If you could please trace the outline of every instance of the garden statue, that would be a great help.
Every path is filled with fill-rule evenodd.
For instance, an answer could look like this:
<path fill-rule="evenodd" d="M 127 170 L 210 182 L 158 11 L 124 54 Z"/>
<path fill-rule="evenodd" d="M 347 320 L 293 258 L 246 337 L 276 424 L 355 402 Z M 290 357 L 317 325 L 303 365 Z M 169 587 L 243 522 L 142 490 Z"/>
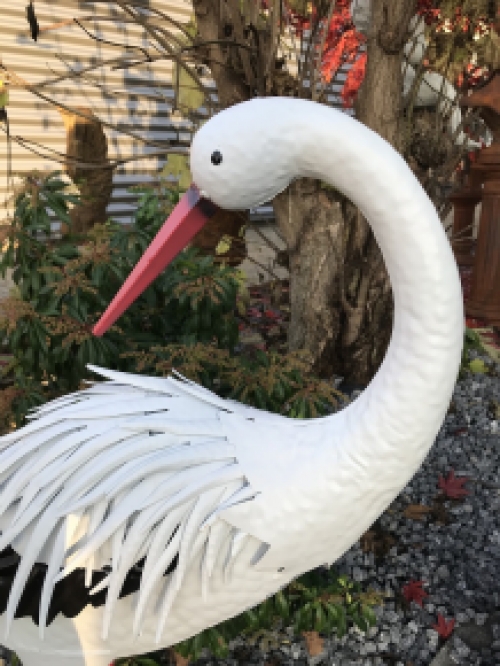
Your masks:
<path fill-rule="evenodd" d="M 189 188 L 94 330 L 96 336 L 104 333 L 220 207 L 246 210 L 271 199 L 298 177 L 322 179 L 345 194 L 361 209 L 374 231 L 391 278 L 395 304 L 394 329 L 386 358 L 367 389 L 343 410 L 328 417 L 308 420 L 291 419 L 223 399 L 183 377 L 157 378 L 90 368 L 108 380 L 39 407 L 27 426 L 0 438 L 0 641 L 17 652 L 24 666 L 107 666 L 114 659 L 173 645 L 260 603 L 302 573 L 335 560 L 350 548 L 399 494 L 422 464 L 442 423 L 452 395 L 460 363 L 464 326 L 461 286 L 451 248 L 434 207 L 403 158 L 379 136 L 348 115 L 316 103 L 294 98 L 257 98 L 222 111 L 206 123 L 193 138 L 190 162 L 195 185 Z"/>

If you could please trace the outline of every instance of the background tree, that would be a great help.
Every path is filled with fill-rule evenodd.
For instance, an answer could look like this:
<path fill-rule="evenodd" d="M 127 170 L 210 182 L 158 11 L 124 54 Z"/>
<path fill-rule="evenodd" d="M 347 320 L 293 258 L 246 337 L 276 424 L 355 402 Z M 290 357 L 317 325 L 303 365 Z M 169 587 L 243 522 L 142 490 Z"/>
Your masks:
<path fill-rule="evenodd" d="M 455 170 L 468 146 L 453 142 L 445 109 L 440 103 L 425 111 L 433 123 L 424 126 L 414 110 L 418 107 L 421 86 L 432 61 L 424 56 L 425 43 L 410 86 L 405 90 L 405 54 L 411 53 L 419 13 L 426 21 L 436 16 L 436 3 L 423 1 L 371 0 L 371 21 L 365 36 L 353 24 L 348 0 L 288 0 L 193 0 L 194 20 L 190 26 L 181 25 L 166 14 L 137 0 L 115 0 L 116 20 L 140 24 L 148 36 L 149 46 L 127 47 L 125 55 L 108 63 L 96 62 L 79 72 L 69 71 L 67 78 L 75 80 L 102 66 L 129 68 L 167 58 L 176 63 L 174 112 L 178 109 L 198 126 L 207 117 L 198 111 L 201 105 L 210 113 L 254 96 L 285 95 L 311 99 L 326 104 L 343 63 L 352 65 L 340 93 L 346 106 L 352 105 L 362 84 L 356 107 L 358 118 L 386 138 L 411 164 L 443 216 L 447 211 L 444 186 L 453 180 Z M 386 273 L 371 231 L 357 210 L 339 193 L 317 181 L 301 179 L 273 200 L 278 229 L 287 243 L 291 293 L 290 350 L 307 349 L 312 355 L 314 370 L 325 377 L 336 371 L 354 384 L 367 384 L 383 358 L 391 330 L 392 297 Z M 182 98 L 182 78 L 200 92 L 194 108 Z M 178 148 L 145 140 L 132 130 L 113 127 L 158 148 L 158 153 L 177 152 Z M 41 98 L 58 103 L 41 86 L 25 86 Z M 217 83 L 218 105 L 205 81 L 208 74 Z M 81 19 L 77 23 L 91 38 L 101 41 L 107 38 L 90 32 Z M 431 20 L 426 38 L 430 45 L 438 27 Z M 40 25 L 38 39 L 43 39 L 43 31 L 53 27 Z M 433 92 L 439 100 L 444 88 Z"/>

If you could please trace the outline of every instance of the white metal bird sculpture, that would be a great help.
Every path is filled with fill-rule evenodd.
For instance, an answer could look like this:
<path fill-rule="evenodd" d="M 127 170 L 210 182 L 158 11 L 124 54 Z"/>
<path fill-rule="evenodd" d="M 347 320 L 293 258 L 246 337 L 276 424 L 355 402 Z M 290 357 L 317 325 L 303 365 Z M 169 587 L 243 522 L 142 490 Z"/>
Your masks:
<path fill-rule="evenodd" d="M 189 189 L 94 330 L 101 335 L 189 241 L 218 207 L 248 209 L 272 198 L 300 176 L 327 180 L 357 204 L 372 226 L 391 278 L 395 305 L 394 329 L 387 355 L 372 382 L 356 401 L 334 416 L 311 420 L 293 420 L 225 400 L 184 378 L 152 378 L 93 368 L 108 380 L 39 407 L 26 427 L 0 438 L 0 641 L 18 653 L 25 666 L 107 666 L 114 659 L 174 644 L 257 604 L 305 571 L 339 558 L 399 494 L 421 465 L 443 421 L 457 376 L 463 337 L 462 290 L 453 254 L 435 209 L 404 160 L 384 140 L 348 115 L 309 101 L 287 98 L 260 98 L 231 107 L 209 120 L 193 138 L 191 168 L 196 185 Z"/>

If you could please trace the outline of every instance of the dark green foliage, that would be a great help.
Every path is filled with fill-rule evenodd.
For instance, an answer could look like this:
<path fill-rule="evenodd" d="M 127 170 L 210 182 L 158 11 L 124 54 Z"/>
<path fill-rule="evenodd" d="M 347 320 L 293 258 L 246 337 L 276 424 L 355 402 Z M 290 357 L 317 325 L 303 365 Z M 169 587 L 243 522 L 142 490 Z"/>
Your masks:
<path fill-rule="evenodd" d="M 56 396 L 76 390 L 88 375 L 86 364 L 91 363 L 121 370 L 166 374 L 173 368 L 220 394 L 261 408 L 299 418 L 315 417 L 332 411 L 340 395 L 331 385 L 310 376 L 306 359 L 300 354 L 282 355 L 257 351 L 250 356 L 236 356 L 233 351 L 238 340 L 237 301 L 239 278 L 236 271 L 187 249 L 167 268 L 102 338 L 93 337 L 92 329 L 160 228 L 179 198 L 178 192 L 163 186 L 143 190 L 134 225 L 127 227 L 111 222 L 97 226 L 85 237 L 66 236 L 60 241 L 50 240 L 50 209 L 69 226 L 68 203 L 78 200 L 62 191 L 66 184 L 55 174 L 43 177 L 31 174 L 16 199 L 16 212 L 5 253 L 0 262 L 0 272 L 12 266 L 20 298 L 12 298 L 2 304 L 3 316 L 0 320 L 0 332 L 14 358 L 10 368 L 16 390 L 0 395 L 0 400 L 11 405 L 18 426 L 30 408 Z"/>
<path fill-rule="evenodd" d="M 471 360 L 471 356 L 470 352 L 474 350 L 479 352 L 484 351 L 478 333 L 472 329 L 466 327 L 464 335 L 464 343 L 462 351 L 462 355 L 459 378 L 463 378 L 466 373 L 470 368 L 469 367 Z"/>
<path fill-rule="evenodd" d="M 159 657 L 158 660 L 154 658 L 154 655 L 148 655 L 146 656 L 137 656 L 125 659 L 120 659 L 114 662 L 114 666 L 159 666 Z"/>
<path fill-rule="evenodd" d="M 77 200 L 63 193 L 64 183 L 55 173 L 45 177 L 33 174 L 16 197 L 16 211 L 5 253 L 0 261 L 0 272 L 10 267 L 21 298 L 12 298 L 2 304 L 0 332 L 14 358 L 12 371 L 19 391 L 12 404 L 19 424 L 29 408 L 51 397 L 75 390 L 87 375 L 86 364 L 91 363 L 123 370 L 131 370 L 136 362 L 124 352 L 147 350 L 158 344 L 178 344 L 211 343 L 231 349 L 238 340 L 237 323 L 233 315 L 239 282 L 232 269 L 214 263 L 212 259 L 198 257 L 193 249 L 184 251 L 129 309 L 104 337 L 99 338 L 92 336 L 92 329 L 151 241 L 178 200 L 179 194 L 163 186 L 160 192 L 145 191 L 140 200 L 135 225 L 128 227 L 111 222 L 96 227 L 85 237 L 66 236 L 60 241 L 49 240 L 50 222 L 47 210 L 52 210 L 58 218 L 69 224 L 68 202 Z"/>
<path fill-rule="evenodd" d="M 333 410 L 342 394 L 329 383 L 311 376 L 308 372 L 309 365 L 303 353 L 297 352 L 284 355 L 257 350 L 250 356 L 236 356 L 226 349 L 219 349 L 215 345 L 197 344 L 191 346 L 172 344 L 166 346 L 153 347 L 147 352 L 129 352 L 124 355 L 135 360 L 135 372 L 165 376 L 174 369 L 189 378 L 200 383 L 223 397 L 234 399 L 249 405 L 295 418 L 306 418 L 324 415 Z"/>
<path fill-rule="evenodd" d="M 225 657 L 228 653 L 228 642 L 238 636 L 245 635 L 250 640 L 254 640 L 274 626 L 292 626 L 297 634 L 307 631 L 315 631 L 326 634 L 335 631 L 340 638 L 345 634 L 349 626 L 356 625 L 364 632 L 376 622 L 373 606 L 380 604 L 383 598 L 373 591 L 363 593 L 359 584 L 351 581 L 346 576 L 339 576 L 333 571 L 317 570 L 307 573 L 258 606 L 179 644 L 175 648 L 181 655 L 195 659 L 200 655 L 202 649 L 207 648 L 214 656 Z"/>

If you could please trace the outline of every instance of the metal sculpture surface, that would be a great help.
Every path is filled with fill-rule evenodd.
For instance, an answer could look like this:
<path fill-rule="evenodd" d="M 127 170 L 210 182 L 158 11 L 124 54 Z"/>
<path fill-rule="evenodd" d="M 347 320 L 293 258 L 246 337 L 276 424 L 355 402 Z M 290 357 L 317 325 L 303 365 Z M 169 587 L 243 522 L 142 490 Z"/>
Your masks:
<path fill-rule="evenodd" d="M 257 98 L 217 114 L 194 136 L 190 165 L 197 187 L 189 189 L 94 331 L 100 336 L 192 237 L 218 207 L 245 209 L 267 201 L 298 177 L 320 178 L 336 187 L 358 205 L 373 227 L 392 281 L 395 305 L 394 329 L 388 353 L 376 376 L 359 398 L 338 414 L 315 420 L 293 420 L 225 400 L 184 378 L 152 378 L 93 368 L 108 380 L 42 406 L 27 426 L 0 439 L 0 641 L 17 651 L 25 666 L 107 666 L 114 659 L 174 644 L 253 606 L 307 570 L 334 561 L 348 549 L 398 495 L 421 465 L 443 421 L 457 376 L 463 337 L 462 290 L 452 253 L 436 211 L 404 160 L 379 136 L 345 114 L 308 101 L 288 98 Z"/>

